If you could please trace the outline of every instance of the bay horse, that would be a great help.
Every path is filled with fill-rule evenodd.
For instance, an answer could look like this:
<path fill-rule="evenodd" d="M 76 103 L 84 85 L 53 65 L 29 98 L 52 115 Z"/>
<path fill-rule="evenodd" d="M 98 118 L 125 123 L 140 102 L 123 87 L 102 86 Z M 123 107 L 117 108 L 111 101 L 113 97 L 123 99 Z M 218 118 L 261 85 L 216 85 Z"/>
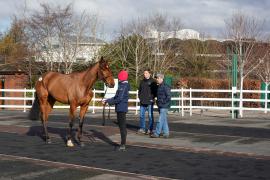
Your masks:
<path fill-rule="evenodd" d="M 51 143 L 50 136 L 49 138 L 47 127 L 49 113 L 51 112 L 56 101 L 66 104 L 70 104 L 69 117 L 69 126 L 67 134 L 67 146 L 70 147 L 75 146 L 72 142 L 72 130 L 75 118 L 76 110 L 78 106 L 80 106 L 79 121 L 79 126 L 77 136 L 80 145 L 83 146 L 84 145 L 81 139 L 84 119 L 86 113 L 90 102 L 93 96 L 92 88 L 94 84 L 98 79 L 104 81 L 105 84 L 110 87 L 114 87 L 114 80 L 112 72 L 109 67 L 108 63 L 102 56 L 99 61 L 84 71 L 80 72 L 74 72 L 70 74 L 63 74 L 55 72 L 48 72 L 41 76 L 35 85 L 36 93 L 35 100 L 31 110 L 29 116 L 32 120 L 36 119 L 40 116 L 43 125 L 46 143 Z"/>

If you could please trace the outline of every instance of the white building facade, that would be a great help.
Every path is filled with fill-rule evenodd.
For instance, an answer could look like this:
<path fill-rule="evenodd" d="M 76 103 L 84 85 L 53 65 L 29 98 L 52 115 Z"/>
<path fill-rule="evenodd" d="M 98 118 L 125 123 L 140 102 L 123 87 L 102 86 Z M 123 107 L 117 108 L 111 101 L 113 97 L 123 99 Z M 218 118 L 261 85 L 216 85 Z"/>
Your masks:
<path fill-rule="evenodd" d="M 46 41 L 46 42 L 50 42 L 40 48 L 39 53 L 36 57 L 36 61 L 55 62 L 64 62 L 66 61 L 82 63 L 83 63 L 95 60 L 94 59 L 98 54 L 102 47 L 106 45 L 105 41 L 103 41 L 99 39 L 88 37 L 84 37 L 80 42 L 76 43 L 77 42 L 72 40 L 72 39 L 68 41 L 69 45 L 66 45 L 65 48 L 61 47 L 60 43 L 56 40 L 54 39 L 50 41 Z"/>
<path fill-rule="evenodd" d="M 200 33 L 192 29 L 184 29 L 177 31 L 159 32 L 156 30 L 150 29 L 147 33 L 147 38 L 150 38 L 164 40 L 172 38 L 175 38 L 183 40 L 194 39 L 200 39 Z"/>

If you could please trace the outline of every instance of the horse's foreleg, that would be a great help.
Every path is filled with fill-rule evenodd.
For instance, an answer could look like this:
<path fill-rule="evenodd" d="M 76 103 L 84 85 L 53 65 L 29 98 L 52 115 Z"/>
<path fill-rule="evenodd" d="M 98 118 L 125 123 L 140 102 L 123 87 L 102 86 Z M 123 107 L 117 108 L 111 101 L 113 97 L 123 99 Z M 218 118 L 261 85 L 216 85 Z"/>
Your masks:
<path fill-rule="evenodd" d="M 86 97 L 84 103 L 81 104 L 79 120 L 79 128 L 78 132 L 77 137 L 81 146 L 84 146 L 84 142 L 83 144 L 82 139 L 83 127 L 84 119 L 85 115 L 88 109 L 89 104 L 93 96 L 93 92 L 91 90 L 88 95 Z"/>
<path fill-rule="evenodd" d="M 81 106 L 80 110 L 79 123 L 79 128 L 78 132 L 77 137 L 81 146 L 84 146 L 84 144 L 82 140 L 82 136 L 83 128 L 84 118 L 88 108 L 88 104 L 86 105 Z"/>
<path fill-rule="evenodd" d="M 72 131 L 74 123 L 75 116 L 76 106 L 75 106 L 71 104 L 70 105 L 70 111 L 69 116 L 70 118 L 68 131 L 67 144 L 68 147 L 73 147 L 74 145 L 72 141 Z"/>

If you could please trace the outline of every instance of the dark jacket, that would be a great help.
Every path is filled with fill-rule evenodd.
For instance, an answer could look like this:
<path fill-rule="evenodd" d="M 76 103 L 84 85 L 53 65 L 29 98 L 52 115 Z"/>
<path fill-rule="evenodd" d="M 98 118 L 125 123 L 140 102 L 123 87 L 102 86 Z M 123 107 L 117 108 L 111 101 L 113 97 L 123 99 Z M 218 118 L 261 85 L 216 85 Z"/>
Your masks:
<path fill-rule="evenodd" d="M 128 82 L 129 81 L 120 81 L 118 84 L 118 88 L 115 96 L 111 98 L 106 100 L 106 102 L 110 105 L 114 105 L 115 103 L 115 111 L 118 112 L 128 112 L 128 104 L 129 94 L 130 86 Z"/>
<path fill-rule="evenodd" d="M 158 86 L 157 95 L 157 106 L 160 108 L 168 108 L 170 107 L 171 95 L 171 91 L 170 87 L 163 82 L 163 83 Z"/>
<path fill-rule="evenodd" d="M 145 78 L 140 82 L 139 89 L 139 94 L 140 104 L 145 105 L 149 105 L 154 103 L 154 98 L 156 97 L 157 89 L 157 85 L 156 81 L 152 78 L 146 79 Z"/>

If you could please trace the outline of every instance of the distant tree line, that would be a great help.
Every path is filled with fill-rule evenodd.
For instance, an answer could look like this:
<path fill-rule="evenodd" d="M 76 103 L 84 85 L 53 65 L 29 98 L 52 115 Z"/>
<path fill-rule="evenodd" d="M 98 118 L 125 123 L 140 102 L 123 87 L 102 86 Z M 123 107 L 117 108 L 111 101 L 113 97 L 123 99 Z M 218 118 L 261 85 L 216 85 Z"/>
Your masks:
<path fill-rule="evenodd" d="M 248 15 L 242 12 L 235 12 L 228 18 L 224 20 L 225 24 L 223 36 L 228 41 L 220 42 L 215 40 L 211 40 L 205 35 L 201 35 L 200 39 L 181 40 L 173 37 L 167 38 L 161 37 L 161 32 L 168 32 L 175 33 L 184 28 L 184 25 L 179 17 L 171 17 L 165 14 L 156 13 L 143 17 L 137 17 L 128 22 L 122 24 L 115 34 L 115 38 L 104 46 L 93 62 L 100 56 L 104 56 L 109 59 L 115 76 L 120 69 L 128 69 L 130 76 L 130 80 L 134 88 L 138 87 L 138 82 L 142 77 L 142 73 L 145 68 L 150 68 L 153 74 L 162 73 L 172 77 L 176 80 L 182 77 L 225 78 L 230 74 L 232 54 L 236 54 L 238 58 L 239 88 L 242 89 L 243 85 L 243 80 L 248 77 L 257 78 L 268 84 L 270 83 L 270 65 L 269 42 L 267 36 L 263 35 L 265 25 L 263 20 Z M 0 56 L 2 64 L 11 64 L 19 68 L 28 73 L 30 85 L 32 87 L 36 78 L 35 75 L 43 73 L 47 71 L 55 71 L 66 73 L 83 70 L 91 64 L 85 63 L 76 63 L 75 59 L 77 54 L 81 51 L 78 45 L 84 36 L 99 38 L 104 35 L 102 22 L 97 14 L 92 14 L 85 11 L 79 14 L 74 13 L 72 4 L 64 6 L 52 6 L 47 3 L 42 3 L 40 11 L 28 10 L 25 8 L 20 16 L 14 16 L 12 23 L 9 29 L 0 35 Z M 158 33 L 156 38 L 148 38 L 149 29 L 154 29 Z M 52 61 L 56 56 L 60 60 L 57 62 Z M 55 48 L 55 41 L 59 43 Z M 36 61 L 39 58 L 40 62 Z"/>

